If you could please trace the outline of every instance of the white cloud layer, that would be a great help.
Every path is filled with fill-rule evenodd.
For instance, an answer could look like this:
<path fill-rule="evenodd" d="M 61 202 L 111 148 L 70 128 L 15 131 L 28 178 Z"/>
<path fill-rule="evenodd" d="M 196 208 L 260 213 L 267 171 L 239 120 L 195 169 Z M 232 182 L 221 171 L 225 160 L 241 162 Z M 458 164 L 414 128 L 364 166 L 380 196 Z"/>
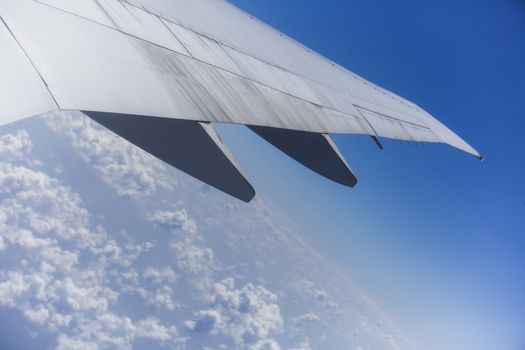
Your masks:
<path fill-rule="evenodd" d="M 84 160 L 93 166 L 101 175 L 105 182 L 112 186 L 120 195 L 133 198 L 142 198 L 151 194 L 158 188 L 167 189 L 172 188 L 173 179 L 169 178 L 166 172 L 166 168 L 162 162 L 154 161 L 152 156 L 129 143 L 110 131 L 104 128 L 79 112 L 56 112 L 46 115 L 45 120 L 48 126 L 58 134 L 66 138 L 77 151 L 83 156 Z"/>
<path fill-rule="evenodd" d="M 25 130 L 19 130 L 15 132 L 17 133 L 0 136 L 0 159 L 4 162 L 23 161 L 26 157 L 32 150 L 32 143 L 28 134 Z"/>
<path fill-rule="evenodd" d="M 232 338 L 237 345 L 253 344 L 258 349 L 274 349 L 276 345 L 274 341 L 266 340 L 273 333 L 277 334 L 283 331 L 283 319 L 280 312 L 277 295 L 269 291 L 262 286 L 256 286 L 249 284 L 239 289 L 235 288 L 234 278 L 229 278 L 214 284 L 207 297 L 209 302 L 209 308 L 200 311 L 195 314 L 193 320 L 187 320 L 186 325 L 190 331 L 224 335 Z M 264 344 L 275 344 L 270 346 Z"/>
<path fill-rule="evenodd" d="M 155 223 L 166 227 L 170 229 L 180 229 L 190 235 L 195 235 L 197 232 L 197 226 L 194 220 L 190 218 L 186 210 L 184 209 L 177 211 L 159 211 L 152 215 L 149 220 Z"/>
<path fill-rule="evenodd" d="M 102 228 L 91 225 L 91 219 L 79 196 L 59 181 L 42 172 L 0 161 L 0 237 L 3 253 L 3 260 L 10 262 L 9 253 L 11 248 L 23 251 L 24 260 L 20 263 L 14 260 L 0 270 L 0 307 L 18 309 L 29 322 L 57 336 L 57 349 L 93 349 L 108 348 L 131 349 L 136 339 L 145 338 L 162 343 L 171 343 L 173 347 L 184 344 L 185 339 L 180 337 L 175 326 L 162 324 L 156 317 L 134 320 L 111 310 L 122 292 L 111 286 L 108 273 L 117 266 L 130 265 L 144 252 L 151 248 L 151 243 L 145 242 L 136 244 L 129 241 L 122 246 L 111 238 Z M 31 144 L 26 132 L 18 133 L 1 137 L 0 142 L 11 144 L 1 152 L 8 153 L 12 162 L 22 162 L 30 156 Z M 150 269 L 149 274 L 160 281 L 167 280 L 174 282 L 176 278 L 174 272 L 164 268 L 156 274 Z M 81 257 L 88 261 L 81 265 Z M 115 266 L 116 262 L 126 262 Z"/>
<path fill-rule="evenodd" d="M 70 176 L 68 160 L 58 164 L 43 164 L 32 157 L 33 146 L 28 133 L 21 131 L 0 137 L 0 258 L 7 263 L 0 268 L 0 308 L 18 310 L 37 331 L 55 336 L 57 349 L 129 349 L 143 344 L 172 349 L 288 349 L 349 348 L 409 349 L 403 340 L 372 302 L 356 290 L 346 277 L 331 266 L 303 240 L 297 228 L 275 208 L 259 197 L 250 205 L 241 204 L 215 191 L 199 191 L 198 183 L 170 169 L 157 160 L 78 113 L 67 112 L 49 116 L 44 119 L 55 135 L 69 142 L 78 155 L 119 195 L 139 204 L 133 220 L 141 223 L 134 232 L 113 232 L 102 225 L 119 226 L 109 213 L 97 226 L 79 195 L 64 183 L 74 183 L 48 176 Z M 14 252 L 20 252 L 23 260 L 16 259 Z"/>

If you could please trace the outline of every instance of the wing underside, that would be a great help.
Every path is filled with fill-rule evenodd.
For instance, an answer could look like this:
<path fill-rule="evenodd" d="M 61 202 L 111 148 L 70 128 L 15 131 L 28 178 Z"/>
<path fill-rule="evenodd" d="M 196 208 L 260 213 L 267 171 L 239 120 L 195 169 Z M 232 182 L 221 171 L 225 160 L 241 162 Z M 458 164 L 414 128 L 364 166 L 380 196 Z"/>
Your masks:
<path fill-rule="evenodd" d="M 433 117 L 412 103 L 372 84 L 304 47 L 222 0 L 159 0 L 139 1 L 101 0 L 0 0 L 0 72 L 2 79 L 0 94 L 8 97 L 0 100 L 0 125 L 55 109 L 88 111 L 89 116 L 147 151 L 213 186 L 244 200 L 249 200 L 251 188 L 212 129 L 210 121 L 249 125 L 255 132 L 304 165 L 333 180 L 351 186 L 355 184 L 354 175 L 329 137 L 328 133 L 359 134 L 413 141 L 446 143 L 479 157 L 479 153 Z M 198 156 L 206 160 L 199 172 L 181 164 L 180 154 L 165 156 L 165 150 L 184 149 L 184 143 L 203 143 Z M 145 146 L 152 138 L 146 133 L 152 120 L 164 130 L 171 130 L 159 144 Z M 190 129 L 195 133 L 195 141 L 179 136 Z M 130 131 L 131 125 L 139 127 L 131 138 L 121 130 Z M 220 171 L 214 168 L 212 157 L 219 157 Z M 233 194 L 237 185 L 243 190 Z M 214 175 L 208 178 L 206 172 Z"/>

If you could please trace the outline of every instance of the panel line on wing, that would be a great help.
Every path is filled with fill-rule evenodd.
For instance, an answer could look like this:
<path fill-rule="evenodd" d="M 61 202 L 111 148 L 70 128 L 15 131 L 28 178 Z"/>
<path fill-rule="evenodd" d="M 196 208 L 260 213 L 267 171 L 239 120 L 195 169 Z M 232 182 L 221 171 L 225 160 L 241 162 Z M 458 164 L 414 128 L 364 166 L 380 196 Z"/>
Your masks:
<path fill-rule="evenodd" d="M 358 112 L 361 116 L 366 122 L 370 127 L 374 134 L 375 135 L 370 135 L 378 147 L 382 150 L 384 150 L 384 147 L 379 138 L 379 136 L 376 130 L 372 124 L 370 122 L 367 117 L 363 114 L 358 106 L 354 106 Z"/>
<path fill-rule="evenodd" d="M 119 32 L 123 34 L 148 43 L 169 51 L 188 57 L 199 62 L 227 72 L 248 80 L 297 99 L 331 110 L 344 114 L 348 117 L 356 119 L 361 119 L 361 115 L 353 115 L 353 105 L 357 105 L 357 99 L 367 104 L 383 108 L 384 106 L 377 105 L 374 101 L 366 100 L 347 91 L 340 90 L 311 78 L 290 70 L 272 62 L 267 61 L 262 58 L 247 52 L 231 44 L 202 32 L 180 22 L 177 22 L 148 10 L 146 5 L 142 4 L 144 8 L 141 7 L 128 1 L 122 1 L 124 3 L 159 19 L 178 43 L 183 47 L 185 52 L 180 52 L 161 44 L 123 30 L 118 27 L 108 25 L 99 21 L 68 10 L 61 8 L 40 0 L 31 0 L 42 5 L 51 7 L 55 9 Z M 354 100 L 338 106 L 322 104 L 316 98 L 301 96 L 297 93 L 289 90 L 282 86 L 280 88 L 266 82 L 250 77 L 234 58 L 229 54 L 227 48 L 239 54 L 246 56 L 263 64 L 296 77 L 302 79 L 306 82 L 304 88 L 309 89 L 308 84 L 316 84 L 324 88 L 352 98 Z M 170 24 L 214 42 L 221 47 L 228 57 L 233 63 L 237 71 L 232 70 L 232 67 L 225 67 L 194 56 L 177 35 L 173 31 L 166 22 Z M 413 124 L 413 123 L 382 113 L 375 109 L 374 112 L 404 123 Z M 374 85 L 361 78 L 364 83 Z M 391 112 L 402 113 L 392 109 Z M 369 109 L 363 105 L 363 109 Z M 419 125 L 417 126 L 425 128 L 424 126 Z"/>
<path fill-rule="evenodd" d="M 360 99 L 361 98 L 346 91 L 341 90 L 293 70 L 284 67 L 274 62 L 269 61 L 253 53 L 251 53 L 227 41 L 223 38 L 219 38 L 180 21 L 155 8 L 150 5 L 138 0 L 128 1 L 130 0 L 122 0 L 134 7 L 141 8 L 136 4 L 139 4 L 150 13 L 156 12 L 157 16 L 166 21 L 182 27 L 198 35 L 203 36 L 218 43 L 223 46 L 255 59 L 279 69 L 330 89 L 345 93 L 354 98 Z M 276 30 L 276 29 L 257 19 L 252 16 L 251 17 L 269 29 L 274 31 L 281 36 L 285 36 L 287 40 L 299 46 L 309 53 L 314 55 L 334 67 L 349 75 L 361 84 L 368 86 L 375 90 L 384 92 L 382 93 L 411 109 L 416 111 L 420 111 L 419 107 L 407 101 L 393 93 L 370 82 L 360 76 L 337 64 L 318 53 L 312 50 L 294 39 Z M 241 10 L 236 6 L 232 4 L 232 6 L 249 16 L 250 15 Z M 374 102 L 366 100 L 365 102 L 380 106 Z"/>
<path fill-rule="evenodd" d="M 176 19 L 172 22 L 146 9 L 118 0 L 99 0 L 112 18 L 108 18 L 88 0 L 73 2 L 66 0 L 30 0 L 2 3 L 4 17 L 46 80 L 61 108 L 87 110 L 101 110 L 113 112 L 267 126 L 324 133 L 360 133 L 413 141 L 444 142 L 473 154 L 479 154 L 452 132 L 416 106 L 364 80 L 356 82 L 356 76 L 328 64 L 287 38 L 279 38 L 277 31 L 273 32 L 248 19 L 224 2 L 174 0 L 164 10 Z M 213 42 L 209 54 L 197 60 L 177 41 L 178 37 L 158 21 L 173 24 L 198 37 L 206 44 Z M 236 64 L 227 63 L 221 48 L 230 53 Z M 82 65 L 94 73 L 98 69 L 107 73 L 99 76 L 83 70 Z M 194 25 L 213 35 L 203 34 L 193 30 Z M 368 122 L 353 107 L 361 106 Z M 100 86 L 106 93 L 93 91 L 94 86 Z M 130 76 L 134 77 L 125 87 L 123 82 Z M 222 39 L 233 42 L 231 50 Z M 47 26 L 48 21 L 57 21 L 57 25 Z M 237 31 L 239 26 L 246 29 L 246 33 Z M 244 68 L 244 73 L 237 73 L 237 67 Z M 140 92 L 147 85 L 151 91 Z M 215 16 L 214 8 L 221 16 Z M 179 10 L 170 13 L 170 8 Z"/>
<path fill-rule="evenodd" d="M 0 16 L 0 20 L 8 31 L 17 44 L 20 49 L 31 65 L 41 80 L 53 101 L 56 105 L 59 110 L 60 106 L 57 101 L 55 97 L 51 91 L 45 79 L 27 52 L 9 26 L 1 15 Z"/>
<path fill-rule="evenodd" d="M 190 52 L 186 49 L 186 53 L 179 52 L 163 45 L 125 31 L 116 27 L 105 24 L 93 19 L 47 3 L 39 0 L 31 0 L 41 5 L 49 7 L 76 17 L 118 32 L 122 34 L 155 46 L 182 56 L 187 57 L 202 64 L 204 64 L 234 75 L 288 96 L 295 98 L 304 102 L 319 106 L 343 114 L 348 117 L 358 120 L 361 119 L 359 116 L 350 114 L 348 111 L 343 111 L 337 108 L 320 104 L 275 87 L 261 81 L 255 80 L 249 77 L 227 69 L 225 68 L 192 56 Z M 250 55 L 234 47 L 229 47 L 233 50 L 273 67 L 277 68 L 311 82 L 321 85 L 323 84 L 280 67 Z M 163 19 L 193 33 L 199 35 L 216 42 L 222 46 L 222 41 L 216 39 L 200 33 L 167 19 Z M 177 36 L 172 33 L 173 36 L 180 42 Z M 326 86 L 325 87 L 336 91 L 336 89 Z M 345 92 L 337 90 L 341 93 L 352 95 Z M 143 11 L 140 7 L 130 4 Z M 237 67 L 237 62 L 233 61 Z M 153 15 L 150 11 L 149 14 Z"/>

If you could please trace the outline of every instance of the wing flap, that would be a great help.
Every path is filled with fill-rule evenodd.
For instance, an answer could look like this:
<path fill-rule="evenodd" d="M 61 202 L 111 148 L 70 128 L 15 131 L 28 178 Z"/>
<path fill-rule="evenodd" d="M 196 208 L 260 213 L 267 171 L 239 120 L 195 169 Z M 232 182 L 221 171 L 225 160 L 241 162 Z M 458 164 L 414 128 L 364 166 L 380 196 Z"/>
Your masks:
<path fill-rule="evenodd" d="M 352 170 L 333 141 L 328 135 L 316 133 L 264 127 L 250 126 L 250 129 L 280 150 L 306 167 L 319 174 L 333 181 L 346 186 L 353 187 L 357 184 L 357 179 Z"/>
<path fill-rule="evenodd" d="M 131 115 L 113 114 L 101 112 L 93 112 L 85 111 L 84 113 L 94 120 L 157 158 L 211 186 L 246 202 L 251 201 L 255 195 L 254 189 L 246 179 L 230 153 L 210 124 L 184 120 Z"/>

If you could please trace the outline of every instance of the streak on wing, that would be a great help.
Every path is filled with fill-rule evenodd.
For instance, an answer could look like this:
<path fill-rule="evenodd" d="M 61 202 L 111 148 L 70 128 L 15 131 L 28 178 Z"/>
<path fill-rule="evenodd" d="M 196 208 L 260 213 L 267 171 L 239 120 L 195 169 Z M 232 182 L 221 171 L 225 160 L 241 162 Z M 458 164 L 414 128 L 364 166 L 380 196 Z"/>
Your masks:
<path fill-rule="evenodd" d="M 205 121 L 213 121 L 270 126 L 310 131 L 327 132 L 331 129 L 349 133 L 370 133 L 369 128 L 352 106 L 351 112 L 343 112 L 304 100 L 283 91 L 194 58 L 181 52 L 170 50 L 162 45 L 134 35 L 124 35 L 122 27 L 102 24 L 92 19 L 81 18 L 68 12 L 31 0 L 0 0 L 0 13 L 15 25 L 16 33 L 46 80 L 49 87 L 62 109 L 100 111 Z M 149 26 L 145 32 L 156 30 Z M 85 3 L 93 0 L 77 0 Z M 66 0 L 53 0 L 58 3 Z M 144 25 L 142 21 L 135 26 Z M 84 10 L 81 5 L 77 10 Z"/>
<path fill-rule="evenodd" d="M 248 202 L 255 196 L 255 191 L 246 179 L 228 150 L 222 142 L 212 126 L 208 123 L 175 119 L 116 114 L 101 112 L 90 112 L 84 111 L 84 113 L 97 122 L 156 157 L 209 185 L 229 194 L 243 201 Z"/>
<path fill-rule="evenodd" d="M 250 129 L 267 141 L 298 162 L 315 172 L 331 180 L 349 187 L 354 187 L 357 183 L 357 179 L 353 172 L 330 137 L 326 134 L 265 127 L 249 126 Z"/>

